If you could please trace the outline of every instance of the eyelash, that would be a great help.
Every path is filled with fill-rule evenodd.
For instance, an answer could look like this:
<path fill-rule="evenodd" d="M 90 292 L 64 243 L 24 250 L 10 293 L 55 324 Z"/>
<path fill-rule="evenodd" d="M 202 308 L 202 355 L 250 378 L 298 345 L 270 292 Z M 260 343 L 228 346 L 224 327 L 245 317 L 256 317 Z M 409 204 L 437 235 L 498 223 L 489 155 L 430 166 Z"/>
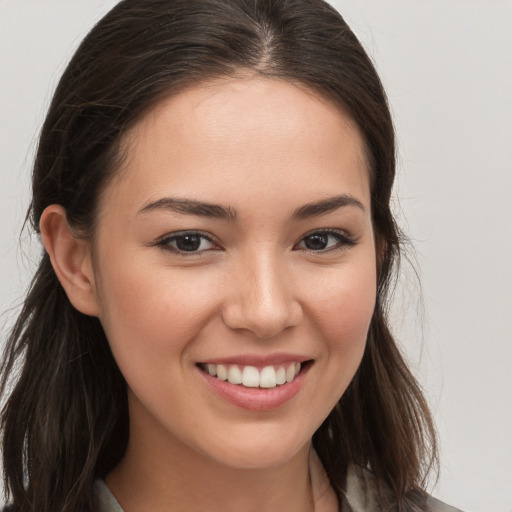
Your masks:
<path fill-rule="evenodd" d="M 188 231 L 184 232 L 179 232 L 165 237 L 155 242 L 155 246 L 162 248 L 164 250 L 183 256 L 197 256 L 213 250 L 219 249 L 219 245 L 209 236 L 199 231 Z M 347 235 L 341 231 L 332 229 L 322 229 L 310 232 L 303 236 L 298 243 L 294 245 L 294 250 L 304 250 L 313 254 L 321 254 L 336 250 L 342 250 L 356 245 L 357 241 Z M 204 240 L 216 246 L 212 249 L 207 249 L 187 251 L 171 245 L 174 242 L 185 239 L 187 237 L 198 238 L 200 245 Z M 332 238 L 337 241 L 333 246 L 317 250 L 311 249 L 306 247 L 302 249 L 297 247 L 302 243 L 309 238 L 322 237 Z"/>
<path fill-rule="evenodd" d="M 341 231 L 332 229 L 323 229 L 319 230 L 316 230 L 306 234 L 301 239 L 298 244 L 295 245 L 294 248 L 301 243 L 303 243 L 306 239 L 314 237 L 321 237 L 334 238 L 337 243 L 332 246 L 325 249 L 316 250 L 305 248 L 306 251 L 313 254 L 318 253 L 322 254 L 328 252 L 335 250 L 341 250 L 352 247 L 356 245 L 357 241 Z"/>
<path fill-rule="evenodd" d="M 172 246 L 171 243 L 189 237 L 199 238 L 201 243 L 205 241 L 209 242 L 218 248 L 218 244 L 209 236 L 198 231 L 188 231 L 184 232 L 180 232 L 164 237 L 156 242 L 154 245 L 168 251 L 184 256 L 200 255 L 213 249 L 207 249 L 190 251 L 186 251 Z"/>

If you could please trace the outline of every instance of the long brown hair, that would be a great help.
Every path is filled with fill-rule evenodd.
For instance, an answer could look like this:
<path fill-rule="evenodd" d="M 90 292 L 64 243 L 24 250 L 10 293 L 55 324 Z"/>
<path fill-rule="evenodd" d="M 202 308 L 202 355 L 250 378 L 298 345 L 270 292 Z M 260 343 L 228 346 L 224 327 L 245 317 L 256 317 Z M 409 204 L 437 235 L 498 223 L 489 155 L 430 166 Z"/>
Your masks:
<path fill-rule="evenodd" d="M 391 334 L 386 316 L 389 287 L 397 270 L 401 244 L 400 234 L 390 210 L 390 196 L 395 174 L 395 146 L 393 126 L 383 86 L 367 54 L 340 15 L 323 0 L 123 0 L 96 25 L 81 44 L 60 80 L 41 132 L 33 173 L 33 197 L 28 219 L 37 233 L 41 213 L 51 203 L 64 206 L 69 223 L 87 237 L 94 233 L 99 194 L 122 163 L 121 135 L 161 98 L 206 79 L 248 72 L 305 84 L 344 109 L 357 122 L 364 136 L 370 168 L 372 212 L 380 258 L 376 305 L 361 366 L 339 403 L 314 435 L 313 442 L 341 503 L 344 497 L 348 465 L 366 468 L 397 510 L 413 510 L 423 495 L 424 478 L 437 459 L 434 430 L 428 407 Z M 93 510 L 91 488 L 94 478 L 105 476 L 123 457 L 129 434 L 126 387 L 98 319 L 81 314 L 71 306 L 53 270 L 48 255 L 44 253 L 21 312 L 8 341 L 1 368 L 0 393 L 12 388 L 1 416 L 5 486 L 16 512 L 69 512 Z"/>

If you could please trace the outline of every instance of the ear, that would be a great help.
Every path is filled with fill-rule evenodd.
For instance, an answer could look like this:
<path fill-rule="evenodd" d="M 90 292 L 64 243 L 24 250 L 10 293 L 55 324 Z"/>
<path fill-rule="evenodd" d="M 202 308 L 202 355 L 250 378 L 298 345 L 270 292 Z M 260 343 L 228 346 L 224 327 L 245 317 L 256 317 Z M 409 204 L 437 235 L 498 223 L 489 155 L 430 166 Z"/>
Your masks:
<path fill-rule="evenodd" d="M 65 209 L 59 205 L 51 205 L 44 210 L 40 220 L 40 230 L 43 244 L 50 258 L 53 268 L 71 303 L 78 311 L 91 316 L 98 316 L 99 310 L 89 241 L 78 237 L 73 233 L 68 223 Z"/>

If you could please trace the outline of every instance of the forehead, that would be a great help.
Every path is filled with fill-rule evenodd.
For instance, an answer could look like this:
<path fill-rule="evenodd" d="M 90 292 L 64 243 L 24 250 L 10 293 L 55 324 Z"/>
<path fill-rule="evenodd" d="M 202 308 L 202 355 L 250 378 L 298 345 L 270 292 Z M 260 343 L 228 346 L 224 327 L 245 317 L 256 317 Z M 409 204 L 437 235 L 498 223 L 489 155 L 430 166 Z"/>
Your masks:
<path fill-rule="evenodd" d="M 161 188 L 176 186 L 185 194 L 215 193 L 220 200 L 227 183 L 237 184 L 242 192 L 269 190 L 285 193 L 292 182 L 297 189 L 325 195 L 328 187 L 347 187 L 363 196 L 368 196 L 368 167 L 366 162 L 363 138 L 358 127 L 343 110 L 305 86 L 274 79 L 254 78 L 218 80 L 198 85 L 161 101 L 130 129 L 124 138 L 125 164 L 113 186 L 125 187 L 123 194 L 135 193 L 152 197 L 163 192 Z"/>

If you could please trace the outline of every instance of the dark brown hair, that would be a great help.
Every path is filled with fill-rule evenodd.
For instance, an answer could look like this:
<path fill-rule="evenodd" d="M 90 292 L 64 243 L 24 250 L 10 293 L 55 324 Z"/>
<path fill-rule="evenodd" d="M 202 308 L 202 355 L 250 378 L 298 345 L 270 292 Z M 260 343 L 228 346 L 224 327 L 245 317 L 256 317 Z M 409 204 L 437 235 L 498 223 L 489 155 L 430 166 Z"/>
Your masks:
<path fill-rule="evenodd" d="M 97 24 L 81 44 L 60 80 L 41 132 L 33 173 L 33 197 L 29 218 L 36 232 L 43 209 L 54 203 L 65 207 L 69 223 L 86 236 L 93 235 L 99 194 L 122 163 L 121 136 L 160 99 L 206 79 L 249 73 L 305 84 L 339 106 L 355 120 L 364 135 L 370 168 L 373 221 L 379 250 L 378 295 L 361 366 L 339 403 L 314 435 L 313 442 L 340 501 L 344 502 L 347 468 L 350 463 L 369 470 L 393 510 L 413 510 L 423 497 L 424 479 L 436 458 L 435 436 L 430 414 L 418 385 L 406 365 L 389 330 L 386 314 L 389 287 L 397 267 L 400 251 L 400 236 L 389 206 L 395 171 L 394 131 L 384 90 L 372 63 L 342 17 L 322 0 L 123 0 Z M 69 512 L 93 510 L 91 488 L 94 478 L 106 475 L 122 459 L 128 439 L 126 384 L 113 358 L 99 319 L 83 315 L 72 307 L 53 270 L 47 253 L 43 255 L 21 313 L 8 341 L 1 369 L 0 392 L 5 393 L 13 386 L 1 416 L 5 486 L 16 512 Z"/>

